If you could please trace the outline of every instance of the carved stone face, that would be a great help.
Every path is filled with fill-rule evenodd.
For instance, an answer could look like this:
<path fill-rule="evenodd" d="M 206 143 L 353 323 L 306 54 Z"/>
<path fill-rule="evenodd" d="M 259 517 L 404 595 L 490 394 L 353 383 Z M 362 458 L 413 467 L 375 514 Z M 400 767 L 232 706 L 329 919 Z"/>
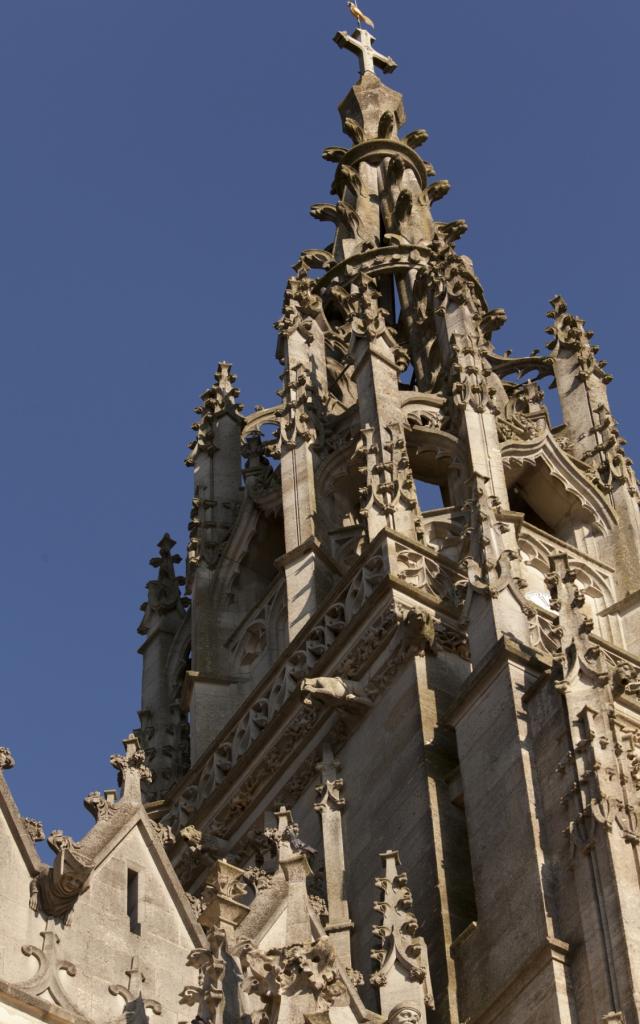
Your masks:
<path fill-rule="evenodd" d="M 389 1024 L 420 1024 L 421 1014 L 415 1006 L 407 1005 L 399 1005 L 392 1010 L 389 1016 Z"/>

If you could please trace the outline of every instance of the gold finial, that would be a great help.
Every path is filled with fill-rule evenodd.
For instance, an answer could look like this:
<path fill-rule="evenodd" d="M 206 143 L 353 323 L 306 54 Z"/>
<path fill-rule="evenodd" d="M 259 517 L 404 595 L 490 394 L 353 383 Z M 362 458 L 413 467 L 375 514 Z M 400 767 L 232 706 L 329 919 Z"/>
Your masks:
<path fill-rule="evenodd" d="M 350 12 L 358 22 L 359 28 L 363 23 L 372 28 L 375 28 L 374 22 L 351 0 L 347 0 L 347 5 Z"/>

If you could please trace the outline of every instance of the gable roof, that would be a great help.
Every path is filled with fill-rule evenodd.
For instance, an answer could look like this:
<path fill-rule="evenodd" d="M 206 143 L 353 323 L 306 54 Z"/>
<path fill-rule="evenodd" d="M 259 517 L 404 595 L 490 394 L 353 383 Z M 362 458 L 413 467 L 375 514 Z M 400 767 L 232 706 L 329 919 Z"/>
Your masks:
<path fill-rule="evenodd" d="M 174 840 L 170 830 L 153 822 L 147 813 L 142 802 L 140 779 L 150 774 L 144 763 L 144 754 L 136 737 L 131 734 L 124 742 L 125 754 L 111 757 L 112 764 L 118 769 L 123 793 L 118 801 L 110 790 L 104 795 L 92 792 L 84 803 L 96 819 L 96 823 L 78 843 L 61 832 L 53 832 L 47 840 L 57 856 L 50 868 L 38 860 L 37 873 L 41 910 L 50 917 L 62 917 L 69 913 L 80 895 L 89 887 L 92 875 L 134 829 L 139 829 L 148 851 L 194 945 L 199 947 L 205 944 L 205 937 L 194 911 L 164 849 L 164 843 Z"/>

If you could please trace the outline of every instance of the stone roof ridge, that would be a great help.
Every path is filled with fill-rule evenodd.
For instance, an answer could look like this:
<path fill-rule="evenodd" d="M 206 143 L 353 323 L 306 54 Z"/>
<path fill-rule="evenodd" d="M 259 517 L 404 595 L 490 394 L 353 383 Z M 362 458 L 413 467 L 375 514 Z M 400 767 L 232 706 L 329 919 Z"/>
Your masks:
<path fill-rule="evenodd" d="M 15 759 L 8 747 L 0 747 L 0 814 L 4 815 L 11 833 L 30 874 L 34 877 L 45 867 L 37 852 L 35 844 L 44 837 L 42 824 L 32 819 L 22 817 L 9 786 L 4 776 L 5 772 L 15 768 Z"/>

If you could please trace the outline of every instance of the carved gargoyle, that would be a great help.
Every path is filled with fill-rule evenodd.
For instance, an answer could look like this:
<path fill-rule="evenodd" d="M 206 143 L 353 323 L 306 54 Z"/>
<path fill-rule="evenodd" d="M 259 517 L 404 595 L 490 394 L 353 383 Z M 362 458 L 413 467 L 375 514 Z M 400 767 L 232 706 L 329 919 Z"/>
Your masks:
<path fill-rule="evenodd" d="M 326 147 L 322 155 L 327 162 L 339 163 L 347 154 L 347 149 L 343 147 Z"/>
<path fill-rule="evenodd" d="M 436 643 L 435 622 L 425 611 L 417 609 L 411 609 L 407 613 L 403 623 L 403 649 L 409 656 L 417 656 L 434 650 Z"/>
<path fill-rule="evenodd" d="M 449 193 L 451 186 L 450 181 L 443 179 L 435 182 L 428 187 L 428 195 L 430 203 L 436 202 L 442 199 Z"/>
<path fill-rule="evenodd" d="M 438 224 L 438 231 L 442 238 L 448 243 L 452 245 L 468 231 L 468 224 L 462 219 Z"/>
<path fill-rule="evenodd" d="M 427 131 L 423 129 L 419 129 L 409 133 L 403 140 L 405 144 L 409 146 L 413 149 L 417 149 L 424 145 L 430 136 Z"/>
<path fill-rule="evenodd" d="M 366 695 L 363 684 L 354 680 L 337 677 L 304 678 L 301 683 L 301 690 L 304 704 L 311 705 L 316 701 L 331 706 L 339 705 L 349 710 L 359 710 L 372 705 L 372 701 Z"/>
<path fill-rule="evenodd" d="M 38 877 L 39 908 L 53 918 L 68 918 L 79 896 L 86 891 L 90 882 L 92 867 L 78 844 L 59 830 L 55 830 L 48 837 L 47 842 L 56 855 L 53 865 L 44 869 Z"/>

